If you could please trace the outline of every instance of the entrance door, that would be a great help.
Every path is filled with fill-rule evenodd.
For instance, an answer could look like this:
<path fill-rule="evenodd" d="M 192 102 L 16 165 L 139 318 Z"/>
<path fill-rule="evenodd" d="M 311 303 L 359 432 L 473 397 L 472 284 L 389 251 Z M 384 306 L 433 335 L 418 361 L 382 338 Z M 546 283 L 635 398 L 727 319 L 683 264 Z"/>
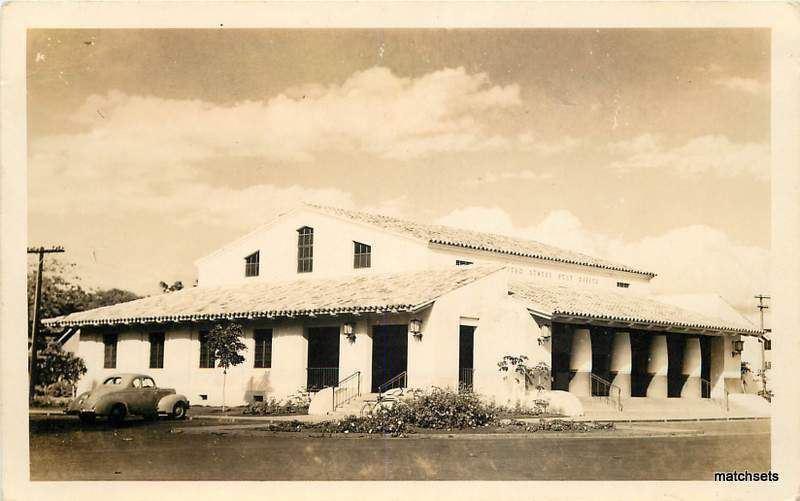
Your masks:
<path fill-rule="evenodd" d="M 474 338 L 475 326 L 460 325 L 459 348 L 459 391 L 471 392 L 473 388 Z"/>
<path fill-rule="evenodd" d="M 337 386 L 339 379 L 339 326 L 333 327 L 317 327 L 308 329 L 307 390 L 312 391 L 317 390 L 330 386 Z"/>
<path fill-rule="evenodd" d="M 380 386 L 407 370 L 408 329 L 408 325 L 382 325 L 373 327 L 372 370 L 372 393 L 378 392 Z"/>

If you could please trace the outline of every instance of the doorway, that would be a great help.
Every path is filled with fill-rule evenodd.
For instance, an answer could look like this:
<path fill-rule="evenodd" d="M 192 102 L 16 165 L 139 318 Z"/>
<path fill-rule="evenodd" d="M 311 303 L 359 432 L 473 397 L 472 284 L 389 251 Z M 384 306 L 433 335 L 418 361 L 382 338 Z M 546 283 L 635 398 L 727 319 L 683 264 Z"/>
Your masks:
<path fill-rule="evenodd" d="M 337 386 L 339 379 L 339 346 L 340 330 L 338 326 L 332 327 L 315 327 L 307 329 L 308 345 L 307 372 L 307 391 L 316 391 L 329 386 Z"/>
<path fill-rule="evenodd" d="M 371 391 L 375 393 L 379 392 L 379 387 L 407 370 L 408 336 L 408 325 L 377 325 L 373 327 L 372 352 L 372 380 Z"/>

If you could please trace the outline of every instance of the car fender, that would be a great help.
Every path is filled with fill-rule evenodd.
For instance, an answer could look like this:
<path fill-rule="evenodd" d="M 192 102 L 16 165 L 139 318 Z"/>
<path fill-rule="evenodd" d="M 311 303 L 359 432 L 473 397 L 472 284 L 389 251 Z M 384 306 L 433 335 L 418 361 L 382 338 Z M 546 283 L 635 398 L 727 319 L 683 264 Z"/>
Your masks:
<path fill-rule="evenodd" d="M 162 397 L 159 401 L 157 407 L 157 411 L 160 413 L 171 413 L 175 404 L 180 401 L 186 404 L 187 408 L 189 406 L 189 402 L 187 398 L 180 394 L 172 394 Z"/>
<path fill-rule="evenodd" d="M 100 399 L 95 403 L 94 410 L 95 414 L 100 415 L 109 415 L 112 407 L 113 407 L 117 404 L 122 404 L 125 408 L 127 414 L 129 414 L 128 404 L 120 399 L 116 398 L 105 397 Z"/>

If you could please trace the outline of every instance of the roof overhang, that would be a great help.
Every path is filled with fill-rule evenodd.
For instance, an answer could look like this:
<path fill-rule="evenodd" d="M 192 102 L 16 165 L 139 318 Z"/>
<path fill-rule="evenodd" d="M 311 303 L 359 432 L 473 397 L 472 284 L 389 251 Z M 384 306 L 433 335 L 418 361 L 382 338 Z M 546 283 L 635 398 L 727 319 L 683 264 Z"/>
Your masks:
<path fill-rule="evenodd" d="M 656 322 L 640 319 L 626 319 L 600 318 L 587 315 L 552 313 L 545 313 L 534 308 L 528 308 L 529 313 L 534 317 L 544 320 L 550 323 L 558 323 L 576 325 L 584 325 L 620 329 L 666 332 L 680 334 L 707 335 L 742 335 L 762 338 L 764 333 L 752 331 L 714 327 L 687 325 L 664 322 Z"/>

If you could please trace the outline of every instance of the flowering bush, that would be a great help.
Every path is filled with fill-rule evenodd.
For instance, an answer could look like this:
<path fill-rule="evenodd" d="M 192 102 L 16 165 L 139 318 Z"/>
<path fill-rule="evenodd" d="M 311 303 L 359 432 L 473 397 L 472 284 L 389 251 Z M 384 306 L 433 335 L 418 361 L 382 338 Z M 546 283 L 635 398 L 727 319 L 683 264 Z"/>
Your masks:
<path fill-rule="evenodd" d="M 515 356 L 507 355 L 497 364 L 499 372 L 508 372 L 511 367 L 515 372 L 523 376 L 525 381 L 526 387 L 530 382 L 537 390 L 542 390 L 547 387 L 542 382 L 551 380 L 551 367 L 545 362 L 539 362 L 533 366 L 528 366 L 528 357 L 524 355 Z"/>

